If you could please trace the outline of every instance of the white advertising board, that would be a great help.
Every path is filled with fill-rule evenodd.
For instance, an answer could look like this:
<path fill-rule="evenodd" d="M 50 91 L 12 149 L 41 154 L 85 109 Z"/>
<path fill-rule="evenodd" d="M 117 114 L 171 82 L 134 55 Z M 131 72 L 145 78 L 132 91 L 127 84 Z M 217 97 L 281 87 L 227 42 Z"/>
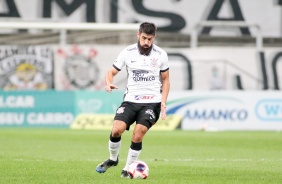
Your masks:
<path fill-rule="evenodd" d="M 205 130 L 210 131 L 233 130 L 273 130 L 282 131 L 282 96 L 281 92 L 276 92 L 272 91 L 264 92 L 227 91 L 221 92 L 202 92 L 174 91 L 170 93 L 167 106 L 167 115 L 172 114 L 182 116 L 181 124 L 181 128 L 185 130 Z"/>

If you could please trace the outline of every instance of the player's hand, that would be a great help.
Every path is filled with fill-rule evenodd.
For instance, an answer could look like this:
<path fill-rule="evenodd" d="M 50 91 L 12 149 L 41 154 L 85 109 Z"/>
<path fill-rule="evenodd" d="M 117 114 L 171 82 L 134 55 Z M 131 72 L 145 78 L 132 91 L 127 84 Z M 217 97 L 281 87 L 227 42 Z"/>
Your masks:
<path fill-rule="evenodd" d="M 111 93 L 112 91 L 112 89 L 118 89 L 118 87 L 116 85 L 112 84 L 108 84 L 108 86 L 107 84 L 105 88 L 106 90 L 107 91 Z"/>
<path fill-rule="evenodd" d="M 161 116 L 162 120 L 165 120 L 166 118 L 166 104 L 165 103 L 161 103 Z"/>

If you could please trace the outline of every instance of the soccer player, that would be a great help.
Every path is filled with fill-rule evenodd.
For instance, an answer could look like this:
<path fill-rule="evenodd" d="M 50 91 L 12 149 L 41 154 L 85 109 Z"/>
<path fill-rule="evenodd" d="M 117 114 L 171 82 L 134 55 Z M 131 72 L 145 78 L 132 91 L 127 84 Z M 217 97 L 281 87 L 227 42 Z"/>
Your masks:
<path fill-rule="evenodd" d="M 165 51 L 153 43 L 156 36 L 156 27 L 153 23 L 145 22 L 141 24 L 137 33 L 138 42 L 122 50 L 117 59 L 107 73 L 105 79 L 106 85 L 105 87 L 107 91 L 111 93 L 113 89 L 119 89 L 113 82 L 114 77 L 125 65 L 127 70 L 127 88 L 125 92 L 123 102 L 117 110 L 114 119 L 112 130 L 109 139 L 109 145 L 110 158 L 97 166 L 96 171 L 100 173 L 104 173 L 109 168 L 118 164 L 118 157 L 121 144 L 121 137 L 125 130 L 129 130 L 130 126 L 135 122 L 137 122 L 132 134 L 131 145 L 129 149 L 126 163 L 121 173 L 121 177 L 129 177 L 127 170 L 130 164 L 138 158 L 142 149 L 142 140 L 147 132 L 157 121 L 160 115 L 162 120 L 165 120 L 166 116 L 166 103 L 170 86 L 168 57 Z"/>

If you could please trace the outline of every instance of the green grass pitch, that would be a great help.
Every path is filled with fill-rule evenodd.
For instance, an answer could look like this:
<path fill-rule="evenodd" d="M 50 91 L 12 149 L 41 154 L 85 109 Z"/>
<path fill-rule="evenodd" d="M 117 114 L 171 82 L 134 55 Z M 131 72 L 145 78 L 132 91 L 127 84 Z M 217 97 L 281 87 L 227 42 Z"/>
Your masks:
<path fill-rule="evenodd" d="M 133 180 L 120 178 L 120 174 L 125 162 L 132 132 L 124 132 L 122 139 L 122 146 L 120 152 L 120 162 L 118 166 L 111 168 L 104 174 L 100 174 L 95 171 L 97 165 L 109 157 L 108 146 L 109 131 L 87 130 L 52 129 L 0 128 L 0 183 L 7 184 L 19 183 L 22 184 L 50 184 L 71 183 L 116 184 L 123 183 L 180 184 L 185 183 L 198 184 L 210 184 L 253 183 L 257 184 L 262 183 L 282 183 L 282 132 L 231 132 L 233 131 L 221 132 L 181 131 L 149 131 L 143 141 L 143 148 L 139 159 L 144 161 L 149 165 L 150 171 L 149 177 L 145 180 Z"/>

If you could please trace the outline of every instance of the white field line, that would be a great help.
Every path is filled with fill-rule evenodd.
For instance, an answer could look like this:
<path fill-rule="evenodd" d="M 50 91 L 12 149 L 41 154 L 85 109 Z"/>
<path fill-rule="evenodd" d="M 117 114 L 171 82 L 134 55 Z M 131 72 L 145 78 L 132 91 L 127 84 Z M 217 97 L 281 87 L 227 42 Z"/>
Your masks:
<path fill-rule="evenodd" d="M 231 158 L 209 158 L 201 159 L 189 158 L 186 158 L 182 159 L 146 159 L 146 161 L 167 162 L 282 162 L 282 158 L 278 159 L 269 159 L 265 158 L 257 159 L 235 158 L 229 159 Z M 49 158 L 43 159 L 21 159 L 23 158 L 17 159 L 6 159 L 0 158 L 0 162 L 8 161 L 21 162 L 38 162 L 51 161 L 60 162 L 73 161 L 92 162 L 100 162 L 104 160 L 98 159 L 84 159 L 80 160 L 68 159 L 47 159 Z M 127 161 L 124 159 L 118 159 L 121 161 Z"/>

